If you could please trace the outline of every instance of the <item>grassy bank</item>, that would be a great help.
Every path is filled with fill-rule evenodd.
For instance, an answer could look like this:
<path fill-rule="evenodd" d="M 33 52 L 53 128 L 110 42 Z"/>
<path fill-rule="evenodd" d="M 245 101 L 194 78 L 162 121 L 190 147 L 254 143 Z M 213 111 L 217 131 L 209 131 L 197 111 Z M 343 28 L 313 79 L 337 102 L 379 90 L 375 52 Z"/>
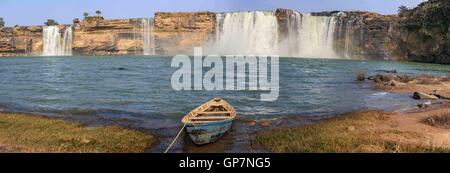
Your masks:
<path fill-rule="evenodd" d="M 334 118 L 315 124 L 297 128 L 292 128 L 276 129 L 261 133 L 252 140 L 253 147 L 261 147 L 272 152 L 450 152 L 448 148 L 428 146 L 416 141 L 420 141 L 426 138 L 426 134 L 421 133 L 416 131 L 398 130 L 391 120 L 392 115 L 379 112 L 361 112 L 357 113 L 353 113 Z"/>
<path fill-rule="evenodd" d="M 0 113 L 0 147 L 7 151 L 16 152 L 144 152 L 154 141 L 154 137 L 148 134 L 142 132 L 116 127 L 108 127 L 88 128 L 84 127 L 77 123 L 54 119 L 33 115 L 10 113 Z"/>

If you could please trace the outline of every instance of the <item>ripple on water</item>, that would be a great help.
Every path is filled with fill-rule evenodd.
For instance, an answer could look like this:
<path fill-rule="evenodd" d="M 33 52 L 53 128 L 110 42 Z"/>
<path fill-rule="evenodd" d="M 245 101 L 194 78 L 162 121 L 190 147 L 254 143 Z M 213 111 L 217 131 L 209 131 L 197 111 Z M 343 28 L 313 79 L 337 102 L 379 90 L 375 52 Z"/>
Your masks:
<path fill-rule="evenodd" d="M 129 119 L 134 121 L 130 124 L 145 128 L 174 128 L 173 123 L 178 124 L 180 118 L 194 108 L 213 97 L 222 97 L 235 106 L 241 116 L 257 119 L 286 116 L 305 116 L 330 115 L 362 109 L 372 108 L 385 110 L 413 105 L 416 103 L 407 95 L 373 91 L 369 85 L 355 81 L 355 69 L 350 67 L 357 67 L 370 73 L 382 69 L 395 69 L 401 73 L 419 74 L 429 72 L 435 74 L 446 74 L 450 72 L 449 66 L 411 63 L 376 61 L 323 60 L 318 59 L 280 58 L 280 88 L 278 100 L 271 102 L 259 101 L 261 94 L 269 91 L 174 91 L 171 87 L 171 77 L 176 68 L 170 67 L 171 57 L 116 57 L 112 58 L 100 57 L 57 57 L 35 58 L 26 57 L 0 58 L 0 94 L 0 103 L 7 105 L 0 108 L 4 110 L 13 110 L 79 116 L 80 119 L 97 116 L 108 119 Z"/>

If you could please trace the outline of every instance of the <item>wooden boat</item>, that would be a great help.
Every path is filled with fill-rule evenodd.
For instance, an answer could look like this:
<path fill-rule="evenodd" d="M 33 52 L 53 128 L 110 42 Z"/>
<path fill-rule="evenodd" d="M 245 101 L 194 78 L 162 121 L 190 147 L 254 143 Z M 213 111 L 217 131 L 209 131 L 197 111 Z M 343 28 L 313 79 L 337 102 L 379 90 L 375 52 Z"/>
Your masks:
<path fill-rule="evenodd" d="M 185 125 L 186 131 L 194 143 L 198 145 L 202 145 L 215 142 L 223 136 L 231 127 L 232 123 L 236 116 L 236 111 L 229 103 L 224 100 L 220 98 L 215 98 L 198 107 L 183 117 L 182 121 Z"/>

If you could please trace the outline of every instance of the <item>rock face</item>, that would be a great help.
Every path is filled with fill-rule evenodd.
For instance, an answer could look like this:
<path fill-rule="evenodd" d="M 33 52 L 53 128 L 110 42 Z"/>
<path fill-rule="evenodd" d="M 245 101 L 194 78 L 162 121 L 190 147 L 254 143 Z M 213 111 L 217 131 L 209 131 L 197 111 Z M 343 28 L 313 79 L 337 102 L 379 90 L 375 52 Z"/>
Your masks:
<path fill-rule="evenodd" d="M 390 36 L 392 39 L 392 43 L 398 45 L 396 49 L 398 57 L 404 60 L 425 62 L 450 64 L 450 1 L 446 0 L 429 0 L 412 9 L 404 9 L 400 11 L 399 18 L 399 22 L 395 23 L 395 28 L 391 29 Z"/>
<path fill-rule="evenodd" d="M 310 13 L 314 16 L 331 16 L 335 18 L 336 22 L 333 45 L 334 50 L 340 57 L 360 59 L 386 59 L 441 63 L 450 63 L 450 13 L 450 0 L 430 0 L 413 9 L 401 9 L 399 15 L 381 15 L 376 13 L 360 11 L 353 11 L 343 12 L 337 11 Z M 173 13 L 157 12 L 150 30 L 145 30 L 143 19 L 105 19 L 99 16 L 89 17 L 83 20 L 73 20 L 73 36 L 72 51 L 74 55 L 139 55 L 143 53 L 144 37 L 150 33 L 154 39 L 153 48 L 158 55 L 193 54 L 193 47 L 203 46 L 213 40 L 216 28 L 216 14 L 211 12 L 177 12 Z M 0 56 L 40 55 L 43 49 L 42 40 L 42 26 L 18 26 L 16 27 L 0 27 Z M 280 43 L 288 37 L 290 16 L 291 18 L 295 12 L 289 9 L 278 9 L 274 12 L 277 19 L 279 38 Z"/>
<path fill-rule="evenodd" d="M 78 55 L 133 55 L 138 54 L 143 51 L 141 46 L 143 45 L 141 19 L 119 19 L 105 20 L 101 17 L 91 17 L 79 22 L 74 20 L 73 28 L 74 26 L 73 45 L 73 54 Z"/>
<path fill-rule="evenodd" d="M 0 28 L 0 56 L 6 56 L 27 55 L 36 55 L 42 53 L 42 26 L 17 26 L 15 27 L 6 27 Z"/>
<path fill-rule="evenodd" d="M 215 25 L 216 17 L 215 13 L 209 12 L 197 12 L 193 13 L 185 12 L 170 13 L 160 12 L 156 12 L 154 22 L 155 32 L 156 52 L 160 54 L 172 55 L 179 54 L 193 54 L 193 47 L 205 45 L 204 44 L 208 41 L 210 36 L 215 30 Z"/>
<path fill-rule="evenodd" d="M 391 51 L 389 48 L 390 39 L 389 32 L 396 20 L 396 16 L 386 15 L 381 15 L 376 13 L 355 11 L 357 12 L 345 12 L 339 15 L 338 23 L 336 29 L 338 34 L 335 37 L 335 48 L 341 57 L 355 58 L 360 59 L 387 59 L 392 58 Z"/>
<path fill-rule="evenodd" d="M 293 15 L 294 11 L 289 9 L 277 9 L 275 12 L 275 16 L 277 17 L 279 36 L 279 41 L 281 41 L 287 38 L 288 37 L 289 27 L 289 17 Z"/>

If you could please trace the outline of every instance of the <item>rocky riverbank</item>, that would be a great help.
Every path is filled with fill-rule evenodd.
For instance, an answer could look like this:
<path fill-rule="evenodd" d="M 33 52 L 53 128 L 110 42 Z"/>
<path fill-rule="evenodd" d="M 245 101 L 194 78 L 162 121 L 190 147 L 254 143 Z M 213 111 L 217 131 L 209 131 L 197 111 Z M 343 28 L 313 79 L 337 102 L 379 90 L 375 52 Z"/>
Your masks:
<path fill-rule="evenodd" d="M 426 101 L 422 104 L 419 104 L 418 107 L 426 107 L 431 104 L 430 100 L 437 101 L 450 101 L 450 75 L 444 76 L 420 75 L 416 76 L 408 75 L 397 74 L 396 71 L 386 71 L 386 72 L 367 77 L 367 79 L 373 81 L 375 84 L 376 88 L 391 92 L 404 93 L 410 93 L 412 98 Z M 365 80 L 364 74 L 359 74 L 358 80 Z"/>
<path fill-rule="evenodd" d="M 411 99 L 419 99 L 425 101 L 415 107 L 411 104 L 411 109 L 391 112 L 373 111 L 369 111 L 355 112 L 341 115 L 313 124 L 300 127 L 288 128 L 278 128 L 267 131 L 261 132 L 254 137 L 252 141 L 252 147 L 259 148 L 272 152 L 387 152 L 450 152 L 450 141 L 448 128 L 450 127 L 450 87 L 450 80 L 449 76 L 437 76 L 425 75 L 413 76 L 398 74 L 396 70 L 389 71 L 383 70 L 378 74 L 368 77 L 363 73 L 358 74 L 358 80 L 362 81 L 370 80 L 377 89 L 393 92 L 411 93 Z"/>

